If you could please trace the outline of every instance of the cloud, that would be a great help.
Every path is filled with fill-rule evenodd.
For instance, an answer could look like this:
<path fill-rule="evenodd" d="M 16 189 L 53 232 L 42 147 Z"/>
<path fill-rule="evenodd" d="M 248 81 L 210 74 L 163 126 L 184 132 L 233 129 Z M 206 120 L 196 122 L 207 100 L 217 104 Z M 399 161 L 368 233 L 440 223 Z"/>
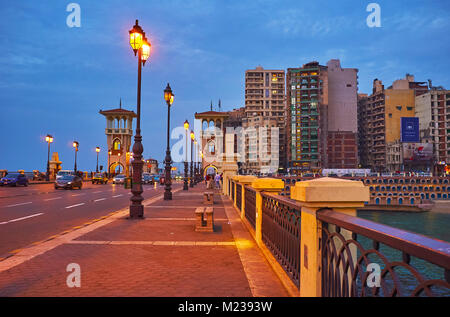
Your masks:
<path fill-rule="evenodd" d="M 281 10 L 276 12 L 266 25 L 266 29 L 267 29 L 276 33 L 281 33 L 288 36 L 318 37 L 333 34 L 340 33 L 351 26 L 351 21 L 346 17 L 342 16 L 326 17 L 318 18 L 317 15 L 312 16 L 311 14 L 302 10 Z"/>

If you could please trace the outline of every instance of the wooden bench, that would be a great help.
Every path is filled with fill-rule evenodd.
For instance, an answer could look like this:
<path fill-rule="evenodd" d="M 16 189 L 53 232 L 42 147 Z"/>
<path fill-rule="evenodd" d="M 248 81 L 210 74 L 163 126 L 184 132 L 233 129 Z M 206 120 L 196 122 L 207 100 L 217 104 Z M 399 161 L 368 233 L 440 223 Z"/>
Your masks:
<path fill-rule="evenodd" d="M 195 216 L 196 220 L 195 229 L 196 232 L 213 232 L 214 230 L 213 209 L 213 207 L 198 207 L 195 211 Z"/>
<path fill-rule="evenodd" d="M 204 204 L 207 205 L 213 205 L 214 203 L 214 192 L 212 191 L 208 191 L 204 192 Z"/>

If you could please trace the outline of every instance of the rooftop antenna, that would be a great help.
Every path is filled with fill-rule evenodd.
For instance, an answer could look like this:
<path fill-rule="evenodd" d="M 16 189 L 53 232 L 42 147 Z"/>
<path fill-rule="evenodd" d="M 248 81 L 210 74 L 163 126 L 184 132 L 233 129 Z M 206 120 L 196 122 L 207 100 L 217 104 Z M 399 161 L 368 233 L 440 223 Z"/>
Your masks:
<path fill-rule="evenodd" d="M 121 96 L 120 98 L 120 109 L 122 109 L 121 106 L 122 108 Z"/>
<path fill-rule="evenodd" d="M 210 110 L 213 111 L 213 106 L 212 101 L 211 99 Z"/>
<path fill-rule="evenodd" d="M 219 107 L 219 113 L 221 110 L 221 101 L 219 98 L 218 109 Z"/>

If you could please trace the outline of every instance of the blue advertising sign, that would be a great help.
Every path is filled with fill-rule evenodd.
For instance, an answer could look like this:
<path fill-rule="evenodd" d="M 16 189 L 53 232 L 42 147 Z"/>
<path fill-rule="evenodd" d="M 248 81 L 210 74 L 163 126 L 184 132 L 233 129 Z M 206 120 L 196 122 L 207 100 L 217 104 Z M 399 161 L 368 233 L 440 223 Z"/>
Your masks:
<path fill-rule="evenodd" d="M 420 142 L 419 125 L 419 118 L 415 117 L 401 117 L 401 142 Z"/>

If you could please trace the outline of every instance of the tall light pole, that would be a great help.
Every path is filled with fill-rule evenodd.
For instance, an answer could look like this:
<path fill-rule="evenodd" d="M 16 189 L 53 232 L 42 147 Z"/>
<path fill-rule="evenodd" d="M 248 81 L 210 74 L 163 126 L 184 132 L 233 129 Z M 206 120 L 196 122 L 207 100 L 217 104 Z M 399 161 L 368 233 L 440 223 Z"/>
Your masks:
<path fill-rule="evenodd" d="M 195 138 L 195 135 L 193 131 L 191 129 L 190 137 L 191 135 L 191 153 L 190 176 L 190 187 L 192 187 L 194 186 L 193 179 L 193 142 Z"/>
<path fill-rule="evenodd" d="M 100 149 L 100 147 L 96 147 L 97 158 L 96 169 L 96 173 L 98 173 L 98 161 Z"/>
<path fill-rule="evenodd" d="M 165 183 L 164 200 L 172 200 L 171 183 L 171 165 L 172 163 L 170 149 L 170 140 L 169 136 L 170 132 L 170 109 L 174 99 L 174 95 L 168 82 L 164 92 L 164 98 L 167 104 L 168 111 L 167 132 L 167 143 L 166 154 L 164 164 L 165 162 Z"/>
<path fill-rule="evenodd" d="M 196 185 L 198 182 L 198 171 L 197 164 L 198 158 L 197 153 L 198 143 L 196 139 L 194 141 L 194 184 Z"/>
<path fill-rule="evenodd" d="M 109 179 L 111 173 L 110 168 L 110 163 L 111 165 L 110 161 L 110 157 L 112 153 L 112 152 L 110 149 L 108 152 L 108 169 L 107 172 L 108 170 L 107 174 Z"/>
<path fill-rule="evenodd" d="M 51 135 L 47 135 L 45 139 L 48 144 L 48 156 L 47 165 L 46 180 L 49 181 L 50 179 L 50 167 L 49 163 L 50 151 L 50 145 L 53 141 L 53 137 Z"/>
<path fill-rule="evenodd" d="M 77 172 L 77 155 L 79 144 L 77 141 L 73 141 L 73 146 L 75 150 L 75 156 L 74 171 L 76 175 Z"/>
<path fill-rule="evenodd" d="M 185 134 L 186 138 L 185 156 L 184 169 L 184 179 L 183 190 L 188 190 L 188 159 L 187 155 L 188 151 L 188 137 L 189 123 L 187 119 L 184 123 Z"/>
<path fill-rule="evenodd" d="M 141 131 L 140 127 L 141 101 L 141 70 L 149 56 L 151 47 L 145 36 L 145 33 L 138 24 L 138 19 L 135 24 L 129 32 L 130 40 L 130 44 L 133 50 L 134 54 L 138 56 L 138 71 L 137 94 L 137 118 L 136 131 L 134 139 L 135 142 L 132 149 L 134 157 L 132 164 L 133 172 L 133 178 L 131 190 L 132 196 L 130 199 L 131 202 L 129 214 L 130 218 L 143 218 L 144 210 L 142 203 L 143 199 L 142 194 L 143 190 L 142 185 L 142 171 L 143 167 L 142 156 L 143 151 Z"/>

